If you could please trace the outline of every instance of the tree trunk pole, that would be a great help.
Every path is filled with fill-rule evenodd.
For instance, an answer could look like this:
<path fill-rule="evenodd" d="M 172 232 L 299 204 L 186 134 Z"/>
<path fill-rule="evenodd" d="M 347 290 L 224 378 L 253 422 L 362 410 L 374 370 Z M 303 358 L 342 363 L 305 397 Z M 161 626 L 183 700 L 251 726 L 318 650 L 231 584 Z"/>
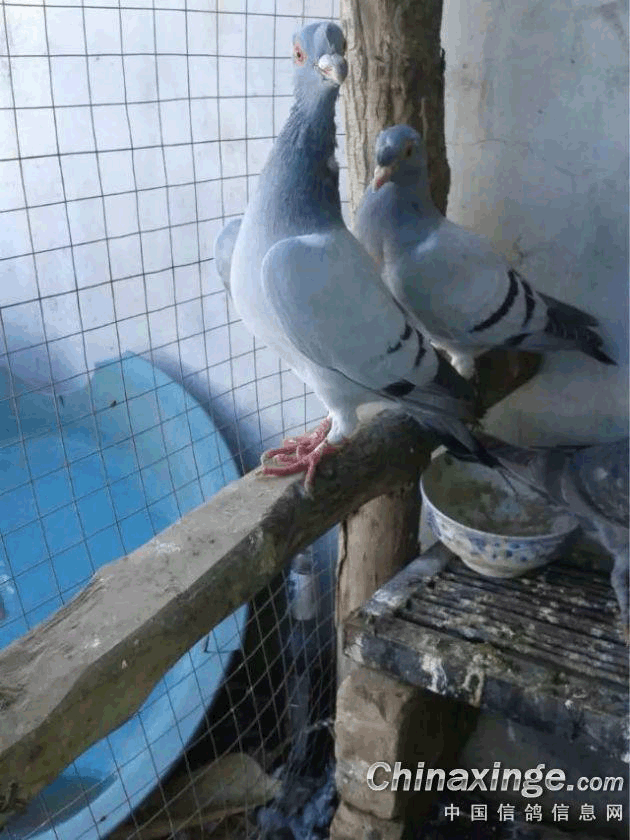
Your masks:
<path fill-rule="evenodd" d="M 343 90 L 345 109 L 346 152 L 348 161 L 350 204 L 353 218 L 363 192 L 372 175 L 374 142 L 379 130 L 397 123 L 408 123 L 423 135 L 427 149 L 431 194 L 437 207 L 445 213 L 450 182 L 444 131 L 444 59 L 440 41 L 443 0 L 341 0 L 341 22 L 347 37 L 349 71 Z"/>
<path fill-rule="evenodd" d="M 444 61 L 440 43 L 442 0 L 341 0 L 341 22 L 347 36 L 349 72 L 344 87 L 346 150 L 348 163 L 350 207 L 353 219 L 364 190 L 372 175 L 374 141 L 379 131 L 392 124 L 407 123 L 422 133 L 427 149 L 431 193 L 438 208 L 445 213 L 450 180 L 444 133 Z M 338 679 L 340 683 L 352 665 L 342 653 L 341 630 L 344 619 L 417 554 L 420 504 L 418 483 L 420 468 L 415 480 L 391 494 L 374 499 L 345 520 L 340 527 L 337 573 L 336 614 L 338 646 Z M 431 449 L 425 445 L 422 470 L 429 462 Z"/>
<path fill-rule="evenodd" d="M 337 567 L 336 612 L 335 618 L 337 631 L 337 676 L 339 685 L 356 665 L 343 653 L 343 623 L 350 614 L 368 600 L 373 593 L 389 581 L 397 572 L 418 555 L 418 537 L 420 514 L 419 480 L 422 470 L 429 464 L 431 448 L 424 446 L 424 463 L 413 482 L 404 485 L 392 493 L 377 497 L 360 508 L 340 524 Z M 419 448 L 423 444 L 419 438 Z"/>

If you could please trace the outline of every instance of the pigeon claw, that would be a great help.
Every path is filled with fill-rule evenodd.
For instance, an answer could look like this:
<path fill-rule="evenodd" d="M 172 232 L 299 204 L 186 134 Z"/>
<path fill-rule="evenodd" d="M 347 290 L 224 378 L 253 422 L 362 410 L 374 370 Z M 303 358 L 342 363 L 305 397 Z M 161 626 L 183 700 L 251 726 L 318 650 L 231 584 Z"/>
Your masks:
<path fill-rule="evenodd" d="M 261 457 L 261 466 L 257 474 L 265 476 L 286 476 L 306 472 L 305 481 L 305 487 L 307 491 L 311 491 L 317 466 L 323 457 L 338 450 L 338 446 L 328 443 L 327 439 L 332 423 L 331 418 L 326 418 L 314 431 L 297 437 L 285 439 L 282 446 L 265 451 Z"/>
<path fill-rule="evenodd" d="M 307 453 L 293 459 L 284 461 L 276 466 L 266 464 L 260 467 L 260 474 L 270 476 L 286 476 L 306 472 L 304 483 L 306 491 L 310 494 L 313 486 L 315 473 L 317 467 L 324 456 L 338 451 L 339 447 L 323 441 L 316 448 Z"/>
<path fill-rule="evenodd" d="M 325 440 L 332 426 L 332 420 L 327 417 L 315 430 L 307 434 L 285 439 L 280 447 L 274 448 L 263 452 L 260 460 L 263 467 L 271 460 L 276 459 L 282 463 L 292 463 L 295 459 L 307 454 Z"/>

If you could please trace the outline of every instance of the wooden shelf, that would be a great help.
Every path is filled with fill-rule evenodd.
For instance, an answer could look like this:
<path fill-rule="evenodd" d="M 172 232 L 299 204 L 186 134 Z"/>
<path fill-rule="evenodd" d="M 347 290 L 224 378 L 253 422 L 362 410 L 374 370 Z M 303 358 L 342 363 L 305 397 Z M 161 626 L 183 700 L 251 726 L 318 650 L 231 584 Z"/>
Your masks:
<path fill-rule="evenodd" d="M 347 619 L 343 634 L 344 652 L 356 662 L 385 672 L 404 681 L 526 725 L 542 732 L 550 732 L 628 762 L 628 649 L 621 639 L 614 595 L 606 575 L 557 562 L 527 576 L 509 581 L 481 577 L 443 548 L 444 568 L 428 576 L 422 559 L 409 565 Z"/>

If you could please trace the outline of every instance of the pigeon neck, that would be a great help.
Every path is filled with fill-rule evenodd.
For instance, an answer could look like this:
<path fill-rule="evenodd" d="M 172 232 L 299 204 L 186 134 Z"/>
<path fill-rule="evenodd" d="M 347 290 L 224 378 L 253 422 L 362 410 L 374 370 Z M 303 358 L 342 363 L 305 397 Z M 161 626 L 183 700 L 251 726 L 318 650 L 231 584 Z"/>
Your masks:
<path fill-rule="evenodd" d="M 334 120 L 336 103 L 339 93 L 338 86 L 330 84 L 328 86 L 315 92 L 307 87 L 297 85 L 294 92 L 295 96 L 289 119 L 295 114 L 299 114 L 299 120 L 301 124 L 313 123 L 322 126 L 326 123 L 332 125 L 334 134 Z"/>
<path fill-rule="evenodd" d="M 389 242 L 397 247 L 406 247 L 411 243 L 422 241 L 431 235 L 433 231 L 443 221 L 443 216 L 433 203 L 430 193 L 428 183 L 414 183 L 401 185 L 392 181 L 392 188 L 387 200 L 390 202 L 387 230 L 384 236 L 385 243 Z"/>
<path fill-rule="evenodd" d="M 297 96 L 286 123 L 278 138 L 269 173 L 276 183 L 276 194 L 281 204 L 277 209 L 281 217 L 308 224 L 314 230 L 333 224 L 342 224 L 338 169 L 334 157 L 336 144 L 335 129 L 335 104 L 338 93 L 337 87 L 311 102 Z"/>
<path fill-rule="evenodd" d="M 428 219 L 434 219 L 443 216 L 432 201 L 428 179 L 425 172 L 425 177 L 414 182 L 401 184 L 394 182 L 394 192 L 397 202 L 402 206 L 412 206 L 415 212 Z"/>

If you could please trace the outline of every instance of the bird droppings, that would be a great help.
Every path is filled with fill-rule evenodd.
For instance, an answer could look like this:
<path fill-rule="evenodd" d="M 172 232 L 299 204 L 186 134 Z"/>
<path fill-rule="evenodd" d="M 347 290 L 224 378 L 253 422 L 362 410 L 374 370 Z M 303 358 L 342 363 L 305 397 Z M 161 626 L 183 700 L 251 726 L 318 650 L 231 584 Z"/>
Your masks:
<path fill-rule="evenodd" d="M 429 690 L 437 693 L 441 693 L 444 687 L 448 682 L 441 659 L 435 656 L 426 653 L 422 656 L 421 667 L 423 671 L 431 675 L 431 683 L 427 686 Z"/>
<path fill-rule="evenodd" d="M 160 554 L 166 554 L 178 552 L 182 550 L 180 545 L 175 543 L 165 542 L 155 542 L 155 548 L 156 552 Z"/>
<path fill-rule="evenodd" d="M 550 623 L 554 624 L 558 624 L 558 618 L 556 610 L 550 607 L 541 607 L 539 611 L 540 612 L 540 616 Z"/>
<path fill-rule="evenodd" d="M 468 701 L 472 706 L 476 707 L 480 706 L 485 684 L 485 677 L 483 669 L 474 656 L 469 668 L 466 673 L 463 684 L 463 688 L 467 693 L 469 699 Z"/>

